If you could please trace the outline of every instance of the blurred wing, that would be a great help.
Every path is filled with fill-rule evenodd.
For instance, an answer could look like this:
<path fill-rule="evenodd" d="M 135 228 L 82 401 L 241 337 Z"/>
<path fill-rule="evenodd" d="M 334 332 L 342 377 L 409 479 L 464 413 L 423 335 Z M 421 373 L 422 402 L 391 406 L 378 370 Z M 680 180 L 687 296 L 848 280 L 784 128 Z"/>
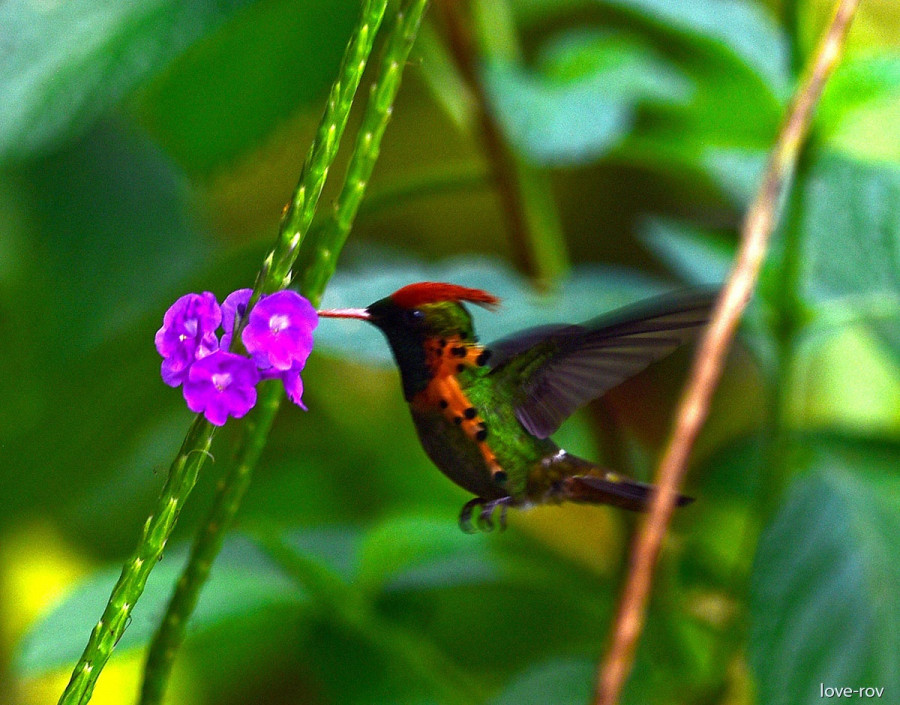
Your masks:
<path fill-rule="evenodd" d="M 632 376 L 692 338 L 708 320 L 715 295 L 703 293 L 680 298 L 664 297 L 606 314 L 581 325 L 559 325 L 534 328 L 490 345 L 492 373 L 499 383 L 510 390 L 518 419 L 530 433 L 540 438 L 550 436 L 576 409 Z"/>

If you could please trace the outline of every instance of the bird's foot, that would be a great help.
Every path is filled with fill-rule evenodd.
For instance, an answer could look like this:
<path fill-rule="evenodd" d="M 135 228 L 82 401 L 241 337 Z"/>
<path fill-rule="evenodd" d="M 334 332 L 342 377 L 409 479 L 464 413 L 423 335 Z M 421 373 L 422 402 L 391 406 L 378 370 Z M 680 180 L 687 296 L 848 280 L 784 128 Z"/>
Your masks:
<path fill-rule="evenodd" d="M 462 530 L 467 533 L 474 533 L 478 529 L 487 532 L 494 530 L 495 526 L 493 517 L 495 510 L 500 509 L 499 524 L 501 531 L 506 528 L 507 511 L 512 502 L 512 497 L 508 496 L 499 499 L 488 501 L 480 497 L 475 498 L 467 502 L 463 507 L 459 516 L 459 524 Z M 472 515 L 477 507 L 479 507 L 477 522 L 477 529 L 472 525 Z"/>

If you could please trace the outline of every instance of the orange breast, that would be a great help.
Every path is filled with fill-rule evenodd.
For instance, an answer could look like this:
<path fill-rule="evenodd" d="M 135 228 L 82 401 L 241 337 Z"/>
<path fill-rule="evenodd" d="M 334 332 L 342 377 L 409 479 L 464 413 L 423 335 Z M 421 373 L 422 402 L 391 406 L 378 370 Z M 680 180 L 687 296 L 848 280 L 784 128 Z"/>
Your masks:
<path fill-rule="evenodd" d="M 486 425 L 459 385 L 457 375 L 468 367 L 483 366 L 486 362 L 489 354 L 482 345 L 464 343 L 458 337 L 426 340 L 426 361 L 432 373 L 428 386 L 414 397 L 411 403 L 420 410 L 440 409 L 449 422 L 456 424 L 478 447 L 495 481 L 503 483 L 506 475 L 487 441 L 488 431 Z"/>

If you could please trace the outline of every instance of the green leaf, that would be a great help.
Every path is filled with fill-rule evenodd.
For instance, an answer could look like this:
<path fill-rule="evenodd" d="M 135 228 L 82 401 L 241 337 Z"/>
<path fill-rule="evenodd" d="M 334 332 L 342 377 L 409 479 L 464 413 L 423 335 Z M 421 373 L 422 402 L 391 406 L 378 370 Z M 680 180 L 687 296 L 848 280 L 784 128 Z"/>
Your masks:
<path fill-rule="evenodd" d="M 0 4 L 0 20 L 5 44 L 0 61 L 0 160 L 24 158 L 50 148 L 85 129 L 143 80 L 157 72 L 192 43 L 212 30 L 250 0 L 203 0 L 185 3 L 174 0 L 140 0 L 132 3 L 113 0 L 70 0 L 66 2 L 37 3 L 26 0 L 10 0 Z"/>
<path fill-rule="evenodd" d="M 800 259 L 802 292 L 811 304 L 820 305 L 850 297 L 875 294 L 896 295 L 900 290 L 900 195 L 900 170 L 863 164 L 827 154 L 811 170 L 804 189 L 804 210 L 801 220 L 802 255 Z"/>
<path fill-rule="evenodd" d="M 729 50 L 763 79 L 774 95 L 784 95 L 789 85 L 789 64 L 786 41 L 781 31 L 770 14 L 758 4 L 739 0 L 719 0 L 713 3 L 706 0 L 681 0 L 675 3 L 668 0 L 598 0 L 600 4 L 627 10 L 652 21 L 662 29 L 678 33 L 694 41 L 710 42 Z"/>
<path fill-rule="evenodd" d="M 595 665 L 587 659 L 554 659 L 530 668 L 512 680 L 500 696 L 490 701 L 492 705 L 544 705 L 549 702 L 558 705 L 580 705 L 588 701 L 594 676 Z"/>
<path fill-rule="evenodd" d="M 116 527 L 106 535 L 117 543 L 112 552 L 128 550 L 142 519 L 132 509 L 144 498 L 151 502 L 161 483 L 147 468 L 165 469 L 190 419 L 181 397 L 160 387 L 159 360 L 151 341 L 169 303 L 194 285 L 185 282 L 211 254 L 209 242 L 199 238 L 186 212 L 187 194 L 172 167 L 146 140 L 104 123 L 69 147 L 17 170 L 30 184 L 15 194 L 26 215 L 35 255 L 21 257 L 22 275 L 5 295 L 0 316 L 16 333 L 0 340 L 0 359 L 14 361 L 21 350 L 27 351 L 17 372 L 1 376 L 0 392 L 6 400 L 0 411 L 0 443 L 4 448 L 4 464 L 16 468 L 16 473 L 0 473 L 0 489 L 11 507 L 0 521 L 14 520 L 20 513 L 69 507 L 64 523 L 92 543 L 103 525 Z M 60 467 L 78 479 L 69 492 L 60 493 L 52 475 Z M 52 321 L 52 325 L 32 325 L 35 320 Z"/>
<path fill-rule="evenodd" d="M 288 532 L 284 537 L 284 542 L 288 547 L 302 555 L 309 556 L 326 567 L 345 580 L 353 580 L 356 574 L 361 537 L 359 530 L 348 527 L 326 527 L 305 529 Z"/>
<path fill-rule="evenodd" d="M 380 258 L 369 250 L 364 267 L 340 270 L 331 281 L 322 302 L 322 308 L 356 307 L 365 306 L 407 284 L 417 281 L 445 281 L 485 289 L 500 297 L 505 304 L 498 313 L 471 306 L 476 330 L 486 342 L 528 327 L 550 322 L 578 322 L 667 290 L 661 283 L 636 272 L 619 268 L 592 266 L 576 267 L 569 278 L 554 292 L 539 295 L 524 277 L 512 271 L 506 263 L 484 257 L 464 256 L 430 264 L 404 257 Z M 323 321 L 316 331 L 317 345 L 362 362 L 388 365 L 391 361 L 390 352 L 381 334 L 372 326 L 349 321 Z"/>
<path fill-rule="evenodd" d="M 900 671 L 897 667 L 897 656 L 900 652 L 900 604 L 894 597 L 900 581 L 900 564 L 897 560 L 900 536 L 900 478 L 896 473 L 897 446 L 879 449 L 876 445 L 826 444 L 814 449 L 808 469 L 791 487 L 781 508 L 761 537 L 751 581 L 749 656 L 756 675 L 760 701 L 768 705 L 821 703 L 820 687 L 883 687 L 886 693 L 900 693 Z"/>
<path fill-rule="evenodd" d="M 750 149 L 738 147 L 709 147 L 703 151 L 702 162 L 706 170 L 723 191 L 728 195 L 732 203 L 743 210 L 749 205 L 760 184 L 767 161 L 767 151 L 762 149 Z"/>
<path fill-rule="evenodd" d="M 662 260 L 672 269 L 692 284 L 699 285 L 720 284 L 724 282 L 730 269 L 736 250 L 733 239 L 720 234 L 710 232 L 690 224 L 662 218 L 650 218 L 645 223 L 641 233 L 643 242 Z"/>
<path fill-rule="evenodd" d="M 383 587 L 392 590 L 412 590 L 459 585 L 469 585 L 499 579 L 500 574 L 487 553 L 487 538 L 483 536 L 471 536 L 461 532 L 456 522 L 450 516 L 435 520 L 413 516 L 403 516 L 388 520 L 373 528 L 367 535 L 361 547 L 358 581 L 366 589 L 373 592 Z"/>
<path fill-rule="evenodd" d="M 900 162 L 900 136 L 896 130 L 880 128 L 886 124 L 895 124 L 900 117 L 900 53 L 881 53 L 867 56 L 852 56 L 838 64 L 833 75 L 826 85 L 816 115 L 816 126 L 820 137 L 832 148 L 864 161 L 875 162 Z"/>
<path fill-rule="evenodd" d="M 689 84 L 673 67 L 636 39 L 624 35 L 584 30 L 563 35 L 546 47 L 539 58 L 536 71 L 510 61 L 492 60 L 485 66 L 485 84 L 492 106 L 508 137 L 525 156 L 540 164 L 569 165 L 585 163 L 602 156 L 632 129 L 637 105 L 647 102 L 684 102 L 689 93 Z"/>
<path fill-rule="evenodd" d="M 182 166 L 192 173 L 206 174 L 258 146 L 300 107 L 319 105 L 336 73 L 346 39 L 349 35 L 361 4 L 356 0 L 266 0 L 253 6 L 215 34 L 185 53 L 139 97 L 136 111 L 143 124 Z"/>
<path fill-rule="evenodd" d="M 801 197 L 803 206 L 799 223 L 799 293 L 811 308 L 818 322 L 838 330 L 852 320 L 867 322 L 885 341 L 896 355 L 900 355 L 900 337 L 896 333 L 900 317 L 900 210 L 900 169 L 857 162 L 835 155 L 826 154 L 816 161 L 806 179 Z"/>
<path fill-rule="evenodd" d="M 259 610 L 282 606 L 295 607 L 304 603 L 305 597 L 287 577 L 249 541 L 240 537 L 230 537 L 226 541 L 190 622 L 194 630 L 205 630 L 226 621 L 250 616 Z M 113 566 L 98 572 L 77 588 L 52 611 L 34 625 L 19 645 L 15 666 L 20 675 L 29 677 L 70 664 L 78 658 L 84 646 L 85 635 L 89 633 L 109 596 L 109 592 L 121 568 Z M 152 573 L 139 603 L 135 606 L 132 621 L 118 645 L 115 653 L 147 645 L 187 557 L 186 546 L 170 551 Z"/>

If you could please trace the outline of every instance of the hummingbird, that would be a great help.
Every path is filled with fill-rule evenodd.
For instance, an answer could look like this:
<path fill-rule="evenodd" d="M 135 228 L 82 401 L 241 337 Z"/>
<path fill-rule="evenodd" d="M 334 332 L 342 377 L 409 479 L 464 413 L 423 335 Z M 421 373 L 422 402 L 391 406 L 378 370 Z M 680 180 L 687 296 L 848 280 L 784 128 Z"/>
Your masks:
<path fill-rule="evenodd" d="M 459 523 L 464 531 L 473 532 L 472 517 L 477 508 L 479 529 L 492 530 L 497 509 L 501 528 L 505 526 L 507 509 L 566 502 L 606 504 L 634 511 L 646 510 L 653 487 L 565 451 L 549 437 L 577 409 L 687 342 L 708 321 L 713 299 L 707 292 L 658 298 L 608 313 L 578 325 L 560 324 L 530 328 L 487 345 L 479 344 L 466 303 L 495 310 L 501 300 L 484 290 L 437 282 L 409 284 L 363 309 L 319 310 L 321 317 L 359 319 L 376 326 L 385 335 L 399 369 L 403 393 L 424 451 L 438 468 L 451 480 L 475 496 L 460 510 Z M 679 507 L 692 501 L 690 497 L 678 496 Z"/>

